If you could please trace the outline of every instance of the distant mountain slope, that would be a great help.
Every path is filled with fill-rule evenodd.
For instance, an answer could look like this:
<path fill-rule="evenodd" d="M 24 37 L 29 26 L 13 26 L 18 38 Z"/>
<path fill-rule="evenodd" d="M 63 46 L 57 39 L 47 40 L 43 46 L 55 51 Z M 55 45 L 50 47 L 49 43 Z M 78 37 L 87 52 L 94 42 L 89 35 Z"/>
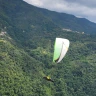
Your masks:
<path fill-rule="evenodd" d="M 96 23 L 94 23 L 84 18 L 78 18 L 73 15 L 64 13 L 59 13 L 54 11 L 50 11 L 45 9 L 39 9 L 39 11 L 40 11 L 47 17 L 57 24 L 59 26 L 62 28 L 70 29 L 74 31 L 84 32 L 87 33 L 92 34 L 96 34 Z"/>
<path fill-rule="evenodd" d="M 39 33 L 46 34 L 44 33 L 49 33 L 51 31 L 52 33 L 54 29 L 55 31 L 61 28 L 61 30 L 64 28 L 70 29 L 74 31 L 84 32 L 87 33 L 92 34 L 96 34 L 95 29 L 96 31 L 96 24 L 91 22 L 86 19 L 82 18 L 78 18 L 72 15 L 71 15 L 64 13 L 58 13 L 53 11 L 45 10 L 47 9 L 38 8 L 34 6 L 30 5 L 25 2 L 24 2 L 21 0 L 15 0 L 17 1 L 13 0 L 14 1 L 10 0 L 8 2 L 5 0 L 0 0 L 0 29 L 5 28 L 3 27 L 7 26 L 7 29 L 10 30 L 10 29 L 15 31 L 19 31 L 21 33 L 18 35 L 22 35 L 21 37 L 25 35 L 26 35 L 27 32 L 31 33 L 30 32 L 30 31 L 34 33 L 35 34 L 37 32 L 39 35 Z M 18 30 L 14 30 L 15 27 Z M 16 35 L 17 32 L 13 33 Z M 34 31 L 37 31 L 35 33 L 34 32 Z"/>
<path fill-rule="evenodd" d="M 0 18 L 1 22 L 0 23 L 0 29 L 3 30 L 1 29 L 7 30 L 7 31 L 10 35 L 11 36 L 16 39 L 16 40 L 22 42 L 20 41 L 24 41 L 24 39 L 28 40 L 34 36 L 36 35 L 37 36 L 41 36 L 45 34 L 45 35 L 49 36 L 51 32 L 57 31 L 61 29 L 53 22 L 53 21 L 49 19 L 40 12 L 37 9 L 39 8 L 30 5 L 26 3 L 21 0 L 21 1 L 16 0 L 16 1 L 9 0 L 7 3 L 6 0 L 0 0 L 0 16 L 1 14 Z"/>

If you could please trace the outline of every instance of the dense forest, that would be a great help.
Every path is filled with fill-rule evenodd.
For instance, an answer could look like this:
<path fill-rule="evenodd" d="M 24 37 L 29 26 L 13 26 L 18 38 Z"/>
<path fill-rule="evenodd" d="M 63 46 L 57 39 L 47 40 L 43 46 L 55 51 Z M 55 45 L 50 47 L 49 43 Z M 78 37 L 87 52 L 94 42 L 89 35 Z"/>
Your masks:
<path fill-rule="evenodd" d="M 94 36 L 90 34 L 73 31 L 70 31 L 62 30 L 62 27 L 58 25 L 54 21 L 50 19 L 52 15 L 49 18 L 40 11 L 41 9 L 37 8 L 26 3 L 21 0 L 0 0 L 0 96 L 96 96 L 96 58 L 95 60 L 96 54 L 96 38 L 95 34 Z M 68 51 L 66 55 L 62 61 L 58 64 L 54 63 L 53 62 L 54 42 L 56 37 L 65 38 L 69 39 L 70 41 L 70 46 Z M 49 75 L 53 80 L 54 78 L 54 82 L 55 83 L 46 81 L 43 77 Z"/>

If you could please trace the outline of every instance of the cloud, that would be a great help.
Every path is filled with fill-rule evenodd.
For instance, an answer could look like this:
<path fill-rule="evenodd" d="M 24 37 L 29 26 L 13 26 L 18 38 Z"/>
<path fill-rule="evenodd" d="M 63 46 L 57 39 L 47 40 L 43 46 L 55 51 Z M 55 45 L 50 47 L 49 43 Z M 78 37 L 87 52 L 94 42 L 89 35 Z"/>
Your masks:
<path fill-rule="evenodd" d="M 84 0 L 65 0 L 66 2 L 73 3 L 77 3 L 81 5 L 85 5 L 83 6 L 94 8 L 95 7 L 96 9 L 96 0 L 86 0 L 88 1 Z"/>
<path fill-rule="evenodd" d="M 72 14 L 76 16 L 77 16 L 89 19 L 91 21 L 96 22 L 96 0 L 86 0 L 88 1 L 84 0 L 22 0 L 28 3 L 39 7 L 48 9 L 54 11 L 65 13 Z"/>
<path fill-rule="evenodd" d="M 22 0 L 30 4 L 37 6 L 43 6 L 43 2 L 40 0 Z"/>

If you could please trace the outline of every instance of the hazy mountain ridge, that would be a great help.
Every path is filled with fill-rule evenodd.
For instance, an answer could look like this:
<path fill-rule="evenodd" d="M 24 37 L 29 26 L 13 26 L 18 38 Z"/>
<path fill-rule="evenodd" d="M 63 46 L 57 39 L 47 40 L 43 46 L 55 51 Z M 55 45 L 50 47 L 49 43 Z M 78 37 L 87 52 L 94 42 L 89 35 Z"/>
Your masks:
<path fill-rule="evenodd" d="M 10 4 L 5 1 L 1 0 L 0 0 L 1 4 L 0 9 L 1 14 L 0 12 L 1 23 L 2 22 L 0 26 L 2 27 L 10 25 L 11 26 L 17 27 L 17 29 L 21 31 L 21 29 L 24 33 L 24 31 L 28 31 L 30 30 L 35 31 L 33 30 L 34 28 L 37 31 L 38 31 L 37 28 L 41 31 L 46 31 L 46 30 L 48 31 L 53 29 L 54 31 L 54 28 L 57 29 L 61 27 L 61 29 L 63 28 L 68 29 L 72 29 L 70 30 L 76 31 L 83 32 L 91 34 L 95 34 L 96 32 L 95 33 L 96 28 L 96 24 L 91 22 L 86 19 L 82 18 L 78 18 L 72 15 L 71 15 L 64 13 L 60 13 L 52 11 L 46 10 L 47 9 L 38 8 L 34 6 L 30 5 L 25 2 L 21 1 L 23 0 L 18 1 L 14 1 L 10 0 Z M 4 26 L 3 24 L 4 22 Z M 21 6 L 18 6 L 19 5 Z M 8 22 L 5 22 L 6 21 Z"/>
<path fill-rule="evenodd" d="M 74 31 L 84 32 L 87 33 L 91 34 L 95 34 L 96 33 L 95 29 L 96 31 L 96 23 L 94 23 L 84 18 L 78 18 L 73 15 L 64 13 L 59 13 L 54 11 L 42 10 L 44 9 L 41 10 L 39 9 L 43 14 L 49 18 L 59 26 L 62 28 L 65 28 L 70 29 Z"/>

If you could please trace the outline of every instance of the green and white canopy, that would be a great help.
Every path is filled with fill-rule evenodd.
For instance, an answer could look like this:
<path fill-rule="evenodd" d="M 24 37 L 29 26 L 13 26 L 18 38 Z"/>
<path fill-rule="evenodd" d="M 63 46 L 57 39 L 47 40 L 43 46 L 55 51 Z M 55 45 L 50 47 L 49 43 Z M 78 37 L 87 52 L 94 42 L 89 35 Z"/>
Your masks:
<path fill-rule="evenodd" d="M 66 54 L 68 50 L 69 46 L 70 43 L 68 39 L 60 38 L 56 38 L 55 42 L 54 51 L 53 62 L 59 63 L 63 58 Z"/>

